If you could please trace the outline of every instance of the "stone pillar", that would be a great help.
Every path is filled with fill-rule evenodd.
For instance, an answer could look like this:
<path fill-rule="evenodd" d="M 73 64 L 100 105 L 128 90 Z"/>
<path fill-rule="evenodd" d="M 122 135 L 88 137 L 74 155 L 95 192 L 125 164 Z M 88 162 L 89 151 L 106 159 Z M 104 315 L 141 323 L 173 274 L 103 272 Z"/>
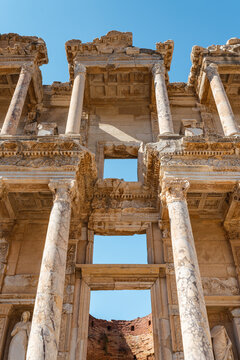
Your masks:
<path fill-rule="evenodd" d="M 71 210 L 70 191 L 74 184 L 74 181 L 66 180 L 60 180 L 56 182 L 52 181 L 49 185 L 50 189 L 54 192 L 54 201 L 50 216 L 49 222 L 43 254 L 36 297 L 32 322 L 32 326 L 28 345 L 27 356 L 27 360 L 57 360 L 58 346 L 60 332 L 65 276 L 68 242 Z"/>
<path fill-rule="evenodd" d="M 172 360 L 172 351 L 170 337 L 171 339 L 170 331 L 170 327 L 168 309 L 168 301 L 167 290 L 166 277 L 159 277 L 154 284 L 151 289 L 152 316 L 152 320 L 154 348 L 155 360 Z M 164 264 L 163 251 L 162 234 L 158 226 L 158 223 L 150 223 L 147 232 L 147 239 L 148 261 L 149 264 Z"/>
<path fill-rule="evenodd" d="M 238 353 L 239 359 L 240 357 L 240 308 L 236 308 L 231 311 L 231 312 L 233 319 L 233 327 L 235 338 Z"/>
<path fill-rule="evenodd" d="M 5 343 L 7 332 L 9 320 L 9 314 L 10 314 L 13 307 L 13 305 L 11 304 L 0 304 L 0 358 L 3 359 L 4 352 L 5 348 Z"/>
<path fill-rule="evenodd" d="M 214 360 L 212 349 L 210 333 L 200 274 L 197 257 L 191 226 L 186 199 L 186 193 L 189 186 L 188 181 L 180 179 L 165 179 L 163 182 L 162 199 L 166 201 L 169 213 L 173 254 L 180 316 L 184 355 L 185 359 L 190 360 Z"/>
<path fill-rule="evenodd" d="M 163 63 L 157 63 L 152 67 L 152 71 L 154 82 L 155 90 L 156 104 L 157 110 L 158 120 L 160 135 L 164 135 L 173 134 L 174 132 L 172 118 L 171 114 L 169 101 L 168 96 L 165 80 L 165 68 Z"/>
<path fill-rule="evenodd" d="M 71 98 L 68 116 L 65 133 L 68 134 L 79 134 L 80 132 L 81 120 L 83 104 L 84 93 L 86 73 L 86 67 L 79 63 L 76 63 L 74 69 L 74 81 Z"/>
<path fill-rule="evenodd" d="M 218 72 L 218 68 L 216 64 L 212 63 L 206 66 L 205 71 L 209 80 L 212 92 L 216 105 L 219 115 L 222 126 L 225 136 L 231 136 L 237 134 L 239 134 L 239 130 L 237 125 L 235 121 L 234 115 L 229 101 L 222 82 L 220 76 Z"/>
<path fill-rule="evenodd" d="M 7 262 L 10 244 L 9 240 L 9 236 L 11 233 L 12 228 L 13 230 L 14 221 L 12 220 L 7 220 L 5 221 L 1 221 L 0 224 L 0 292 L 1 292 L 3 284 L 5 274 L 7 266 Z"/>
<path fill-rule="evenodd" d="M 27 93 L 31 79 L 32 78 L 33 68 L 32 64 L 26 64 L 22 66 L 18 81 L 15 90 L 6 116 L 1 131 L 1 135 L 15 135 L 17 130 L 18 125 L 19 123 L 23 108 Z"/>

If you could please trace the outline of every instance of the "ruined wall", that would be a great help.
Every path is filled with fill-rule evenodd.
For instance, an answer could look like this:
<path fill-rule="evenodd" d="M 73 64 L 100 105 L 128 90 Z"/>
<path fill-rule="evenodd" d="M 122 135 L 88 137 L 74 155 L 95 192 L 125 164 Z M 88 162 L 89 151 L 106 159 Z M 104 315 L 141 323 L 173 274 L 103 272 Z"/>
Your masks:
<path fill-rule="evenodd" d="M 97 319 L 91 316 L 90 315 L 89 322 L 88 347 L 87 360 L 104 360 L 117 359 L 132 360 L 136 359 L 141 360 L 154 360 L 154 355 L 152 329 L 152 319 L 151 314 L 142 318 L 138 318 L 131 321 L 126 321 L 116 320 L 108 321 Z"/>

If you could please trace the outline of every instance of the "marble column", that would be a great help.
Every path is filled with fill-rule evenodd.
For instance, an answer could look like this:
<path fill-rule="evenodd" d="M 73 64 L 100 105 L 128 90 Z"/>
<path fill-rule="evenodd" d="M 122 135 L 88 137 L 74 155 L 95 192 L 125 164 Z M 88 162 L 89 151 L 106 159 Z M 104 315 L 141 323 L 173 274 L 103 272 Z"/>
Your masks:
<path fill-rule="evenodd" d="M 86 70 L 85 66 L 79 63 L 76 63 L 74 69 L 74 80 L 71 98 L 68 116 L 65 133 L 68 134 L 79 134 L 80 132 L 81 120 L 83 104 L 84 92 L 85 86 Z"/>
<path fill-rule="evenodd" d="M 210 333 L 200 274 L 194 241 L 186 199 L 186 193 L 189 186 L 188 181 L 180 179 L 163 179 L 162 200 L 166 202 L 169 214 L 174 263 L 181 325 L 184 354 L 185 359 L 190 360 L 214 360 L 212 349 Z"/>
<path fill-rule="evenodd" d="M 233 319 L 233 327 L 235 339 L 238 353 L 239 359 L 240 357 L 240 308 L 236 308 L 231 311 L 231 312 Z"/>
<path fill-rule="evenodd" d="M 21 69 L 19 77 L 12 99 L 6 116 L 1 131 L 1 135 L 15 135 L 17 130 L 18 125 L 20 120 L 24 104 L 29 86 L 32 77 L 33 69 L 32 64 L 24 64 Z"/>
<path fill-rule="evenodd" d="M 54 201 L 50 216 L 43 254 L 36 297 L 32 322 L 32 326 L 29 341 L 27 353 L 27 360 L 55 360 L 57 359 L 60 330 L 65 277 L 66 263 L 71 211 L 71 206 L 70 193 L 74 185 L 74 181 L 67 180 L 51 181 L 49 186 L 54 195 Z"/>
<path fill-rule="evenodd" d="M 207 65 L 205 69 L 206 74 L 209 80 L 212 92 L 216 105 L 222 126 L 225 136 L 233 136 L 231 135 L 239 134 L 239 130 L 235 120 L 233 112 L 222 82 L 219 74 L 217 64 L 212 63 Z"/>
<path fill-rule="evenodd" d="M 1 292 L 3 284 L 5 274 L 7 266 L 7 262 L 10 244 L 9 237 L 13 228 L 14 222 L 14 220 L 6 220 L 4 221 L 0 221 L 0 292 Z"/>
<path fill-rule="evenodd" d="M 160 135 L 166 135 L 174 133 L 173 124 L 170 107 L 165 79 L 165 68 L 163 63 L 157 63 L 153 65 L 152 70 L 153 77 L 155 89 L 156 104 L 158 120 Z"/>

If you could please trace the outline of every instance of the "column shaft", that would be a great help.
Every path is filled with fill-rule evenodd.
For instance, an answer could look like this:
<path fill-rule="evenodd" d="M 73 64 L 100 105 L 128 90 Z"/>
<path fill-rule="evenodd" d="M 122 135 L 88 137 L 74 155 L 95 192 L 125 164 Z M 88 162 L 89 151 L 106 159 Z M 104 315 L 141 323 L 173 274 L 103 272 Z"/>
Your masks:
<path fill-rule="evenodd" d="M 179 180 L 164 180 L 163 196 L 166 200 L 169 214 L 171 229 L 171 234 L 177 289 L 180 316 L 184 353 L 185 360 L 213 360 L 210 332 L 208 322 L 201 280 L 196 251 L 191 226 L 187 205 L 185 197 L 185 193 L 189 185 L 187 181 Z"/>
<path fill-rule="evenodd" d="M 57 358 L 61 319 L 64 288 L 66 263 L 71 211 L 70 197 L 70 193 L 71 182 L 67 181 L 60 181 L 57 183 L 50 183 L 50 189 L 56 192 L 53 206 L 51 211 L 44 249 L 35 303 L 31 330 L 28 347 L 27 356 L 27 360 L 56 360 Z"/>
<path fill-rule="evenodd" d="M 6 116 L 1 131 L 1 135 L 15 135 L 17 130 L 26 97 L 30 82 L 31 81 L 33 68 L 29 65 L 27 65 L 22 67 L 16 87 Z"/>
<path fill-rule="evenodd" d="M 240 308 L 236 308 L 231 311 L 231 312 L 233 319 L 233 327 L 235 338 L 238 353 L 239 359 L 240 357 Z"/>
<path fill-rule="evenodd" d="M 86 73 L 86 69 L 83 65 L 79 64 L 75 64 L 74 75 L 75 73 L 74 81 L 71 98 L 68 116 L 66 128 L 65 133 L 68 134 L 79 134 L 80 132 L 81 120 L 83 104 L 84 93 Z"/>
<path fill-rule="evenodd" d="M 165 80 L 165 69 L 163 64 L 158 63 L 153 66 L 152 71 L 154 81 L 157 112 L 159 127 L 160 135 L 171 134 L 175 133 L 174 132 L 172 118 L 171 114 L 169 101 L 168 96 Z"/>
<path fill-rule="evenodd" d="M 156 360 L 172 360 L 172 352 L 170 340 L 170 325 L 168 311 L 168 304 L 167 289 L 166 278 L 159 277 L 154 284 L 151 289 L 152 317 L 153 338 L 154 344 L 154 354 Z M 163 251 L 162 234 L 159 228 L 157 223 L 153 223 L 148 226 L 147 235 L 148 263 L 153 264 L 161 264 L 164 262 L 163 255 Z"/>
<path fill-rule="evenodd" d="M 217 65 L 211 64 L 206 67 L 205 71 L 209 80 L 212 92 L 216 105 L 219 115 L 222 126 L 225 136 L 229 136 L 240 133 L 235 120 L 233 112 L 222 82 L 219 74 L 217 69 Z"/>

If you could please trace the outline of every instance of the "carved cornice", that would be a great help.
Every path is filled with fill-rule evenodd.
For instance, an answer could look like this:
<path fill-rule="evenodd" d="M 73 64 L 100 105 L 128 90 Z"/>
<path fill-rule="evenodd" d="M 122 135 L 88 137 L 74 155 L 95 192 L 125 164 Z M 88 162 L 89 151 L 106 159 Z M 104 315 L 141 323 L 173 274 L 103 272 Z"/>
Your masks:
<path fill-rule="evenodd" d="M 206 48 L 198 46 L 193 46 L 191 54 L 192 68 L 191 66 L 190 74 L 188 80 L 188 84 L 196 88 L 198 77 L 200 73 L 203 64 L 203 60 L 207 57 L 209 58 L 214 57 L 225 58 L 226 56 L 232 58 L 236 57 L 240 55 L 240 39 L 236 38 L 232 38 L 227 41 L 226 45 L 213 45 Z"/>
<path fill-rule="evenodd" d="M 38 66 L 48 63 L 48 58 L 46 45 L 43 39 L 37 37 L 27 36 L 22 36 L 13 33 L 5 34 L 0 35 L 0 59 L 5 57 L 9 58 L 14 57 L 22 58 L 33 57 L 35 62 Z"/>
<path fill-rule="evenodd" d="M 88 55 L 111 54 L 115 51 L 120 52 L 126 52 L 126 48 L 132 47 L 132 33 L 128 32 L 110 31 L 105 35 L 100 38 L 96 38 L 91 42 L 84 43 L 80 40 L 70 40 L 65 43 L 65 47 L 67 56 L 68 63 L 72 65 L 77 55 Z"/>
<path fill-rule="evenodd" d="M 122 180 L 118 179 L 98 179 L 95 185 L 94 193 L 94 197 L 92 203 L 92 208 L 106 211 L 106 209 L 114 209 L 133 208 L 137 208 L 140 212 L 140 209 L 155 209 L 157 205 L 157 193 L 152 192 L 149 188 L 145 187 L 139 183 L 128 183 Z"/>
<path fill-rule="evenodd" d="M 181 94 L 182 95 L 195 95 L 195 91 L 194 91 L 193 87 L 189 86 L 187 83 L 181 82 L 175 82 L 173 83 L 169 83 L 167 87 L 168 92 L 169 96 L 177 95 Z"/>
<path fill-rule="evenodd" d="M 86 148 L 81 146 L 79 140 L 69 139 L 61 139 L 54 137 L 46 139 L 38 138 L 33 139 L 33 136 L 31 140 L 24 138 L 20 139 L 16 138 L 6 139 L 0 139 L 0 166 L 6 166 L 10 167 L 13 166 L 34 168 L 41 167 L 48 167 L 53 166 L 62 167 L 69 166 L 69 167 L 77 165 L 79 159 L 87 152 Z"/>
<path fill-rule="evenodd" d="M 36 185 L 42 183 L 42 178 L 48 181 L 55 178 L 76 180 L 76 189 L 72 203 L 74 216 L 80 216 L 79 214 L 88 212 L 90 208 L 90 204 L 93 196 L 94 185 L 97 177 L 97 170 L 95 160 L 95 156 L 89 151 L 81 145 L 79 139 L 53 137 L 48 138 L 22 139 L 17 138 L 9 140 L 0 140 L 0 170 L 6 180 L 10 178 L 18 183 L 21 171 L 22 176 L 29 176 Z"/>
<path fill-rule="evenodd" d="M 172 40 L 166 40 L 168 41 L 156 43 L 156 52 L 162 55 L 162 56 L 164 60 L 164 63 L 167 73 L 170 69 L 171 63 L 174 47 L 174 41 Z"/>
<path fill-rule="evenodd" d="M 70 95 L 72 90 L 71 84 L 68 82 L 63 83 L 55 81 L 55 83 L 54 81 L 50 87 L 51 88 L 52 95 Z M 49 87 L 45 85 L 44 88 Z"/>
<path fill-rule="evenodd" d="M 156 191 L 158 191 L 159 182 L 161 169 L 173 167 L 201 167 L 208 168 L 212 171 L 219 171 L 222 169 L 227 175 L 227 171 L 231 171 L 233 172 L 240 171 L 240 160 L 239 156 L 240 152 L 240 140 L 236 138 L 229 138 L 217 136 L 212 136 L 207 138 L 201 137 L 183 137 L 177 140 L 167 139 L 161 139 L 161 142 L 147 144 L 144 151 L 143 159 L 145 171 L 145 184 Z"/>

